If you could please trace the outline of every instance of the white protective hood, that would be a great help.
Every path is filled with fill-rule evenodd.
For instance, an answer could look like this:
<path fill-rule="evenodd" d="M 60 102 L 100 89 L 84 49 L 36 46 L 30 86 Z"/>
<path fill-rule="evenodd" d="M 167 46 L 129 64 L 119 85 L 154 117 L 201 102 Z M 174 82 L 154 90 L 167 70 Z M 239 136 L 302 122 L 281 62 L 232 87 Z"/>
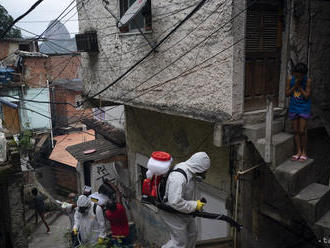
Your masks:
<path fill-rule="evenodd" d="M 198 152 L 194 154 L 188 159 L 188 160 L 184 162 L 186 166 L 186 167 L 192 174 L 201 173 L 209 169 L 210 165 L 210 159 L 206 153 L 204 152 Z"/>

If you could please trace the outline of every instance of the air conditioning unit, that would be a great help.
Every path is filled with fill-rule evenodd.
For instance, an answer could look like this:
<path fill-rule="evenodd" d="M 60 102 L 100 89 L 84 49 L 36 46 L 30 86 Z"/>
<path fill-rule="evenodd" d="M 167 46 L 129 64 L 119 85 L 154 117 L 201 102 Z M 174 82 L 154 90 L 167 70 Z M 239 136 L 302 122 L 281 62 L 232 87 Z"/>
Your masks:
<path fill-rule="evenodd" d="M 77 47 L 77 51 L 82 52 L 98 52 L 98 46 L 97 35 L 96 31 L 90 31 L 92 32 L 88 32 L 81 34 L 79 34 L 75 35 L 76 43 Z"/>

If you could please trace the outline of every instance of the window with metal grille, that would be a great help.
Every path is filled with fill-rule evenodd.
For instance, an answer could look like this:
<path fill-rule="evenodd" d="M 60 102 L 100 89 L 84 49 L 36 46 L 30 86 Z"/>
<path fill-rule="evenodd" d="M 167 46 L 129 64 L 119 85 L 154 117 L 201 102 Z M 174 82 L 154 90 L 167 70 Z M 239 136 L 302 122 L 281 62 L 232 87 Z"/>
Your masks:
<path fill-rule="evenodd" d="M 81 34 L 79 34 L 75 35 L 76 42 L 77 46 L 77 51 L 82 52 L 98 52 L 98 47 L 97 34 L 94 30 L 93 32 L 88 32 Z"/>
<path fill-rule="evenodd" d="M 151 4 L 151 0 L 148 0 L 145 6 L 136 16 L 130 23 L 121 27 L 120 30 L 123 33 L 129 32 L 133 32 L 137 31 L 137 25 L 141 30 L 146 31 L 150 31 L 152 28 L 152 23 Z M 120 17 L 124 16 L 124 15 L 129 8 L 136 0 L 119 0 L 120 6 Z"/>

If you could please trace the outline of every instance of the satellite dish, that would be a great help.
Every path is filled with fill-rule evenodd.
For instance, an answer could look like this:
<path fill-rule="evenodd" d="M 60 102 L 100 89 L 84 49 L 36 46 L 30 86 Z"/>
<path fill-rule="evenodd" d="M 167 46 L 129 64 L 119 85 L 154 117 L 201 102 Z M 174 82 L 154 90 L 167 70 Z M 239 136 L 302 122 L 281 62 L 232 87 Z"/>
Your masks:
<path fill-rule="evenodd" d="M 119 28 L 125 25 L 129 22 L 140 12 L 147 2 L 147 0 L 136 0 L 130 7 L 122 17 L 119 21 L 118 24 L 118 28 Z"/>

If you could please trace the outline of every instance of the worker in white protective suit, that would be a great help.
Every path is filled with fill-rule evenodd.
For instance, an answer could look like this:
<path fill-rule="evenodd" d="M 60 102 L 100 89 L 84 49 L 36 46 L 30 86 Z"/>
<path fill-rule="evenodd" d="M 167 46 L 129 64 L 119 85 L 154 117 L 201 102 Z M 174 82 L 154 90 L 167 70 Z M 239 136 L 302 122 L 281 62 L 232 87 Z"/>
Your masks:
<path fill-rule="evenodd" d="M 199 152 L 194 154 L 191 158 L 184 162 L 178 164 L 172 169 L 175 170 L 180 169 L 184 171 L 186 175 L 184 173 L 177 171 L 173 171 L 169 174 L 166 185 L 166 190 L 165 194 L 166 204 L 180 212 L 185 213 L 191 213 L 197 211 L 202 211 L 203 207 L 205 203 L 199 200 L 194 200 L 195 182 L 197 177 L 200 178 L 205 178 L 205 175 L 210 166 L 210 160 L 208 156 L 205 152 Z M 161 248 L 194 248 L 196 243 L 197 235 L 197 228 L 193 217 L 192 216 L 176 214 L 164 211 L 161 211 L 161 217 L 168 227 L 170 232 L 170 240 Z"/>
<path fill-rule="evenodd" d="M 81 240 L 82 244 L 103 244 L 106 236 L 105 226 L 105 222 L 102 208 L 98 204 L 94 203 L 85 195 L 81 195 L 78 199 L 77 204 L 77 208 L 75 212 L 74 219 L 73 233 L 76 235 L 79 233 Z"/>

